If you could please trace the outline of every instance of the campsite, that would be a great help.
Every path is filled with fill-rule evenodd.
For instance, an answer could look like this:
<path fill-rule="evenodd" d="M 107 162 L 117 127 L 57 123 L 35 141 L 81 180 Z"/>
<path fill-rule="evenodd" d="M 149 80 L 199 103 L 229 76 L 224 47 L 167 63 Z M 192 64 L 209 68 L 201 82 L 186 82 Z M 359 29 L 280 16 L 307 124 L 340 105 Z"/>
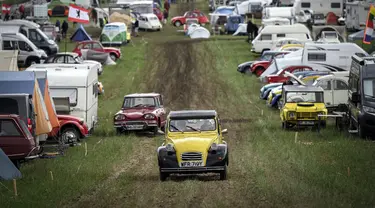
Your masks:
<path fill-rule="evenodd" d="M 336 11 L 328 13 L 310 0 L 296 0 L 296 6 L 266 0 L 237 2 L 205 1 L 172 1 L 167 4 L 163 1 L 117 1 L 108 3 L 93 1 L 22 1 L 15 4 L 3 1 L 3 13 L 13 15 L 7 20 L 0 21 L 0 26 L 6 25 L 13 31 L 0 32 L 1 57 L 0 84 L 0 207 L 261 207 L 374 207 L 374 129 L 374 50 L 370 27 L 360 26 L 353 32 L 342 23 L 349 13 Z M 23 4 L 31 11 L 43 13 L 43 17 L 20 13 L 18 4 Z M 314 25 L 311 18 L 320 13 L 325 16 L 325 25 Z M 311 11 L 302 10 L 305 16 L 296 17 L 299 12 L 297 3 L 301 6 L 311 2 Z M 145 29 L 132 27 L 140 20 L 153 22 Z M 159 10 L 163 13 L 170 4 L 167 23 L 156 14 Z M 48 36 L 41 25 L 53 25 L 56 30 Z M 69 13 L 69 9 L 82 12 L 80 19 Z M 37 45 L 31 39 L 34 35 L 45 42 Z M 171 21 L 175 18 L 186 23 L 177 26 Z M 249 33 L 247 28 L 249 19 L 253 24 Z M 371 22 L 367 13 L 361 18 Z M 370 7 L 367 12 L 375 12 L 375 7 Z M 198 17 L 209 21 L 201 24 Z M 61 28 L 56 29 L 57 19 Z M 241 5 L 240 13 L 236 5 Z"/>

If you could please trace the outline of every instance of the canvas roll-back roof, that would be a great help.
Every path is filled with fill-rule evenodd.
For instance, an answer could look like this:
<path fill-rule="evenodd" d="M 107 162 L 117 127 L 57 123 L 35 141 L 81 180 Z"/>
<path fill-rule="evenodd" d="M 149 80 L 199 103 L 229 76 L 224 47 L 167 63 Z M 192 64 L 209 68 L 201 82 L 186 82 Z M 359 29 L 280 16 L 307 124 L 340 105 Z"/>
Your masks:
<path fill-rule="evenodd" d="M 214 110 L 183 110 L 179 111 L 171 111 L 169 114 L 169 118 L 175 119 L 176 118 L 193 118 L 210 117 L 215 117 L 217 116 L 217 112 Z"/>
<path fill-rule="evenodd" d="M 95 70 L 70 69 L 56 70 L 58 69 L 46 69 L 46 67 L 40 67 L 42 68 L 34 67 L 30 67 L 25 70 L 28 71 L 34 71 L 38 73 L 37 71 L 40 71 L 47 72 L 47 77 L 49 84 L 50 87 L 60 87 L 58 86 L 64 87 L 68 86 L 77 87 L 85 87 L 87 86 L 88 78 L 90 72 Z"/>
<path fill-rule="evenodd" d="M 33 95 L 34 91 L 35 82 L 36 80 L 35 73 L 31 71 L 4 71 L 0 72 L 0 94 L 7 94 L 26 93 L 32 95 Z"/>
<path fill-rule="evenodd" d="M 300 92 L 324 92 L 324 91 L 321 87 L 313 86 L 297 85 L 284 85 L 283 87 L 285 91 Z"/>

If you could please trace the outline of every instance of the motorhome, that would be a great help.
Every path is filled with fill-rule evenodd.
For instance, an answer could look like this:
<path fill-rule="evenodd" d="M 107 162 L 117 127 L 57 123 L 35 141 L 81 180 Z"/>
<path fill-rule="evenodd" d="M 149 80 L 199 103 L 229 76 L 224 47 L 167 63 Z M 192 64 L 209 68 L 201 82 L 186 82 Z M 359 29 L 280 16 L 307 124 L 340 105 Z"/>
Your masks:
<path fill-rule="evenodd" d="M 352 60 L 352 64 L 350 70 L 349 78 L 348 101 L 348 112 L 350 124 L 349 128 L 351 133 L 357 133 L 362 139 L 369 135 L 373 134 L 375 126 L 375 61 L 375 57 L 368 57 L 353 55 Z"/>
<path fill-rule="evenodd" d="M 294 8 L 292 7 L 267 7 L 265 8 L 264 8 L 262 12 L 263 12 L 262 19 L 277 18 L 288 18 L 291 22 L 293 25 L 296 13 Z"/>
<path fill-rule="evenodd" d="M 346 2 L 346 15 L 345 24 L 347 29 L 352 30 L 361 30 L 365 28 L 369 10 L 370 7 L 370 1 L 354 1 L 352 2 Z M 371 2 L 375 4 L 375 1 L 372 0 Z"/>
<path fill-rule="evenodd" d="M 46 55 L 52 55 L 58 52 L 59 48 L 55 41 L 54 41 L 47 36 L 44 32 L 40 30 L 40 26 L 37 24 L 33 22 L 25 20 L 12 20 L 8 21 L 0 21 L 0 33 L 20 33 L 24 35 L 39 48 L 43 50 L 48 54 Z"/>
<path fill-rule="evenodd" d="M 358 54 L 364 56 L 368 56 L 368 53 L 356 44 L 354 43 L 316 43 L 312 42 L 310 43 L 306 43 L 303 49 L 286 55 L 282 58 L 274 59 L 270 66 L 266 70 L 259 78 L 263 81 L 268 74 L 277 73 L 278 70 L 286 66 L 292 65 L 303 64 L 312 64 L 316 66 L 324 67 L 328 71 L 349 71 L 351 64 L 351 55 Z"/>
<path fill-rule="evenodd" d="M 62 70 L 57 68 L 56 69 L 48 70 L 44 67 L 28 67 L 26 71 L 47 71 L 47 77 L 50 89 L 50 93 L 53 99 L 57 114 L 67 114 L 84 119 L 90 132 L 92 132 L 97 122 L 98 104 L 98 75 L 96 70 L 88 70 L 66 69 Z M 65 101 L 68 100 L 68 106 L 59 103 Z"/>
<path fill-rule="evenodd" d="M 17 59 L 18 67 L 27 67 L 31 65 L 32 64 L 39 63 L 43 60 L 47 58 L 47 54 L 43 50 L 39 49 L 26 37 L 23 34 L 19 33 L 2 33 L 0 37 L 0 48 L 5 51 L 15 51 L 15 50 L 19 51 L 19 53 Z"/>
<path fill-rule="evenodd" d="M 153 14 L 153 1 L 134 1 L 129 4 L 129 8 L 134 12 L 141 14 Z"/>
<path fill-rule="evenodd" d="M 323 13 L 325 17 L 326 17 L 328 13 L 332 12 L 333 13 L 338 17 L 342 17 L 343 15 L 343 7 L 344 5 L 343 0 L 295 0 L 293 7 L 294 7 L 296 13 L 306 10 L 311 10 L 315 13 Z"/>
<path fill-rule="evenodd" d="M 273 46 L 279 39 L 286 38 L 295 38 L 301 41 L 302 42 L 310 42 L 314 39 L 312 39 L 310 31 L 305 25 L 301 24 L 294 24 L 292 25 L 270 25 L 263 28 L 258 35 L 252 42 L 252 47 L 251 51 L 257 53 L 262 53 L 267 50 L 270 50 Z"/>
<path fill-rule="evenodd" d="M 240 15 L 254 14 L 258 13 L 261 14 L 263 5 L 264 4 L 263 2 L 265 1 L 261 0 L 246 0 L 248 1 L 244 1 L 236 5 L 237 7 L 237 13 Z"/>

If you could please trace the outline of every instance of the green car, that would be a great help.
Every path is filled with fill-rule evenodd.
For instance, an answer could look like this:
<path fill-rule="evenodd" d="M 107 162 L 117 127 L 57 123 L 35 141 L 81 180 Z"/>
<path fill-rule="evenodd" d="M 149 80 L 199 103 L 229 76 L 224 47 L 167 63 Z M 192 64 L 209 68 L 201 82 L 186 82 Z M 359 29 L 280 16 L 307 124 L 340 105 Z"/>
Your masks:
<path fill-rule="evenodd" d="M 102 31 L 100 38 L 100 42 L 101 42 L 103 46 L 120 46 L 130 41 L 130 34 L 128 34 L 127 27 L 125 23 L 117 22 L 112 22 L 114 23 L 109 23 L 105 25 Z"/>

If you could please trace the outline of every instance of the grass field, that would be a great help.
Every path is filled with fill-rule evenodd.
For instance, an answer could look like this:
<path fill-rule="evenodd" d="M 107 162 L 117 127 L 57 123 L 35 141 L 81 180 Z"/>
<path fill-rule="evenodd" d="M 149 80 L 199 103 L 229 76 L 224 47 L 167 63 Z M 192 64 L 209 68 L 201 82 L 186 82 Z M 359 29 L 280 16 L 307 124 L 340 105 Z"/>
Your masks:
<path fill-rule="evenodd" d="M 42 159 L 29 162 L 22 167 L 23 178 L 17 181 L 19 197 L 13 197 L 12 182 L 2 181 L 0 185 L 0 199 L 1 207 L 370 207 L 374 207 L 375 173 L 375 143 L 359 139 L 336 131 L 331 125 L 319 133 L 312 131 L 300 131 L 295 139 L 296 132 L 282 130 L 278 111 L 266 107 L 263 101 L 258 98 L 261 85 L 256 78 L 240 74 L 235 70 L 238 64 L 255 58 L 250 52 L 250 46 L 245 43 L 245 37 L 233 38 L 226 36 L 206 41 L 191 40 L 176 32 L 174 27 L 168 27 L 161 32 L 141 33 L 141 37 L 134 38 L 134 45 L 129 45 L 122 48 L 124 58 L 114 66 L 106 67 L 103 75 L 99 77 L 105 88 L 105 95 L 100 98 L 100 125 L 93 137 L 86 139 L 89 155 L 85 156 L 84 145 L 69 148 L 65 155 L 54 159 Z M 162 136 L 152 137 L 136 135 L 116 136 L 112 124 L 113 115 L 119 109 L 124 95 L 136 92 L 159 92 L 165 96 L 165 106 L 172 110 L 191 109 L 216 109 L 223 120 L 241 119 L 245 122 L 227 122 L 222 125 L 230 131 L 226 138 L 231 152 L 227 181 L 219 181 L 210 176 L 176 176 L 165 182 L 160 182 L 155 149 L 162 143 Z M 175 14 L 188 9 L 195 5 L 172 5 L 172 10 Z M 199 8 L 206 7 L 205 3 L 195 6 Z M 51 170 L 53 174 L 53 181 L 50 175 Z"/>

